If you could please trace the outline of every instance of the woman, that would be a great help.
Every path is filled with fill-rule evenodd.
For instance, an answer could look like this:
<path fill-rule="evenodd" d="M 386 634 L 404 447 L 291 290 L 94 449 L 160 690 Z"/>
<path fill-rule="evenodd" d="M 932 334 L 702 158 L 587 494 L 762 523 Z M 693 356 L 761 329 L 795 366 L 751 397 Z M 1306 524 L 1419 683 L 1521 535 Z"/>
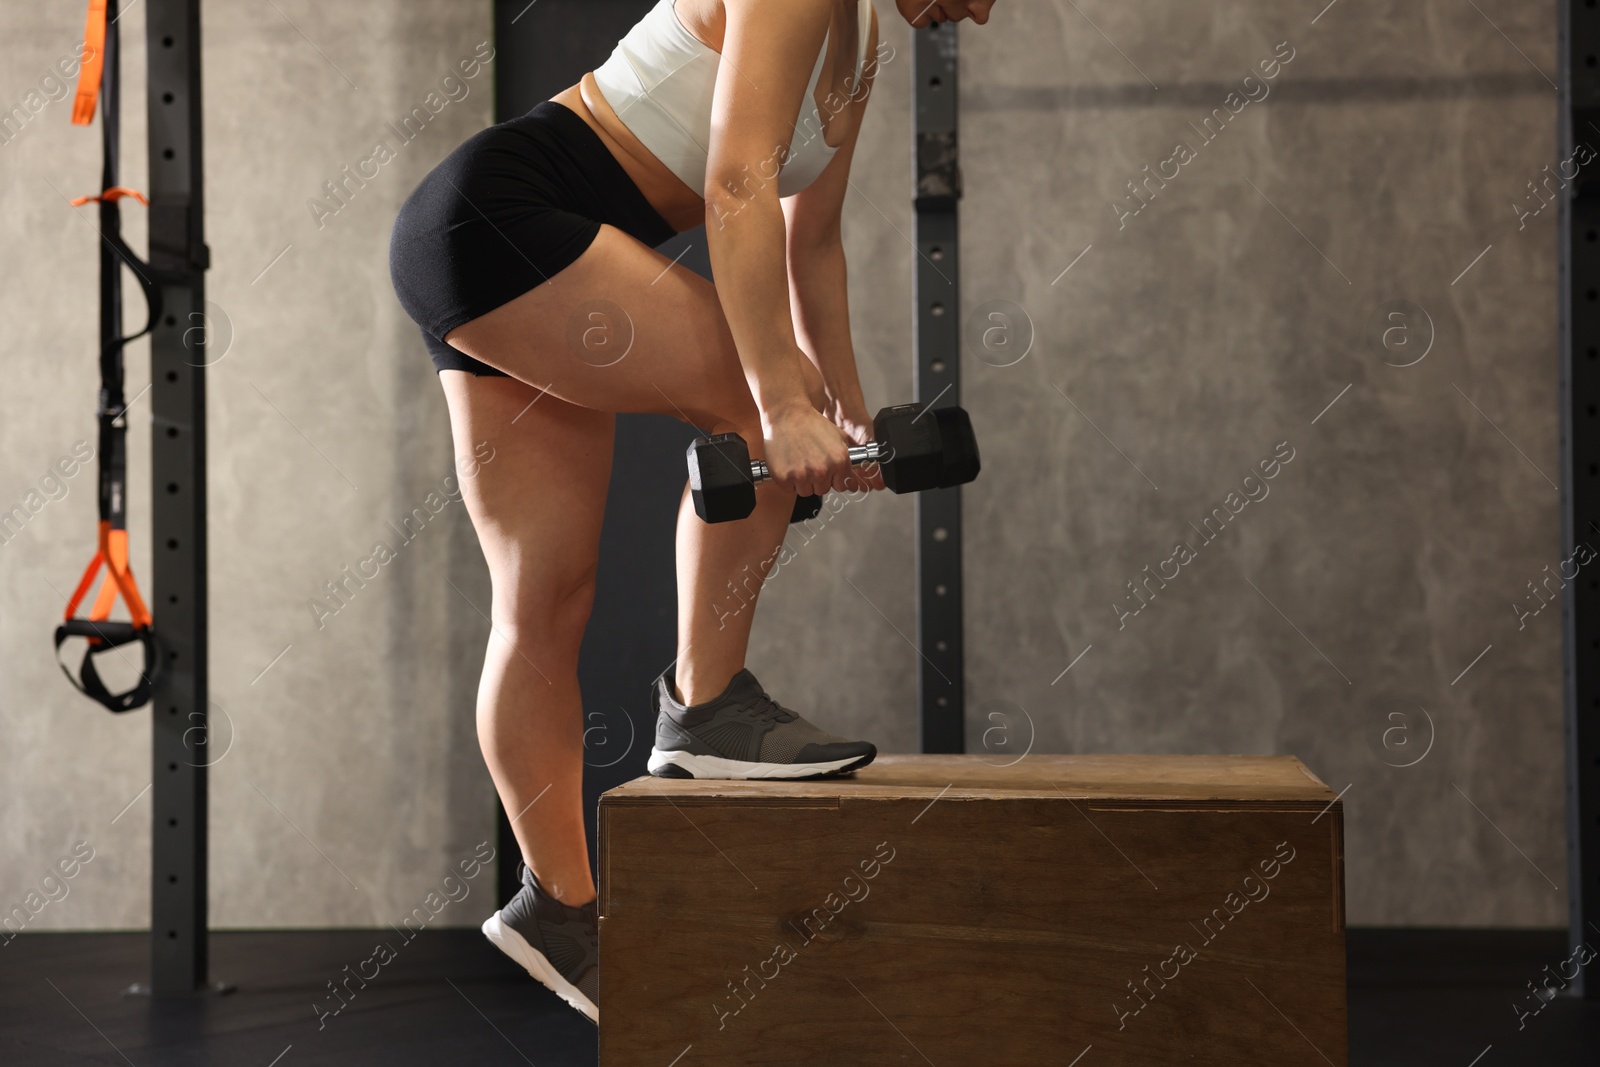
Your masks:
<path fill-rule="evenodd" d="M 400 211 L 391 242 L 391 273 L 402 304 L 421 327 L 446 396 L 458 456 L 488 441 L 496 458 L 461 486 L 492 575 L 493 625 L 477 704 L 480 745 L 522 851 L 522 891 L 483 927 L 495 943 L 590 1019 L 597 1019 L 595 903 L 581 807 L 581 713 L 576 663 L 592 600 L 616 411 L 672 414 L 710 433 L 738 432 L 773 473 L 747 520 L 706 526 L 683 504 L 677 529 L 678 660 L 656 683 L 657 733 L 649 770 L 669 777 L 788 778 L 847 772 L 872 761 L 874 746 L 829 735 L 770 698 L 744 665 L 752 614 L 717 611 L 730 580 L 767 572 L 781 543 L 796 496 L 882 483 L 875 473 L 852 474 L 847 447 L 869 441 L 871 425 L 851 349 L 839 215 L 877 57 L 877 23 L 867 0 L 660 0 L 601 67 L 532 112 L 474 135 L 430 173 Z M 669 236 L 705 223 L 716 287 L 652 250 Z M 966 18 L 985 23 L 993 0 L 894 0 L 912 27 Z"/>

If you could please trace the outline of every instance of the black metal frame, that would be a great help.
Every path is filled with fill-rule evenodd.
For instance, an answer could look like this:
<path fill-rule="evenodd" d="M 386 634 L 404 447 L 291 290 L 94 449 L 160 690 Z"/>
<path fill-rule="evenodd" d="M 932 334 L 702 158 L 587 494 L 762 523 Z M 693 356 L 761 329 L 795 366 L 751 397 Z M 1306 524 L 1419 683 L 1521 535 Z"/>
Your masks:
<path fill-rule="evenodd" d="M 1600 401 L 1600 184 L 1592 170 L 1580 168 L 1576 181 L 1561 196 L 1560 250 L 1561 520 L 1564 559 L 1573 559 L 1578 544 L 1596 545 L 1600 531 L 1600 417 L 1595 413 Z M 1567 772 L 1569 935 L 1572 949 L 1600 938 L 1600 583 L 1592 580 L 1567 583 L 1563 594 L 1564 682 Z M 1559 56 L 1561 89 L 1558 142 L 1561 160 L 1573 160 L 1579 143 L 1600 151 L 1600 11 L 1584 0 L 1561 4 Z M 1600 999 L 1600 958 L 1582 967 L 1577 985 L 1588 999 Z"/>
<path fill-rule="evenodd" d="M 916 237 L 916 260 L 913 291 L 915 400 L 938 408 L 960 404 L 959 248 L 958 202 L 962 192 L 958 153 L 958 36 L 954 24 L 936 24 L 913 32 L 913 76 Z M 918 597 L 917 647 L 920 653 L 918 694 L 923 752 L 956 754 L 964 750 L 964 659 L 961 494 L 959 487 L 922 492 L 916 496 L 917 525 L 916 562 Z"/>
<path fill-rule="evenodd" d="M 182 994 L 216 988 L 208 979 L 207 869 L 207 735 L 208 713 L 205 347 L 207 329 L 204 275 L 209 260 L 203 234 L 203 182 L 200 0 L 151 0 L 147 3 L 149 262 L 162 288 L 164 312 L 151 334 L 152 602 L 162 661 L 151 699 L 153 731 L 152 756 L 151 985 L 134 989 L 159 995 Z"/>

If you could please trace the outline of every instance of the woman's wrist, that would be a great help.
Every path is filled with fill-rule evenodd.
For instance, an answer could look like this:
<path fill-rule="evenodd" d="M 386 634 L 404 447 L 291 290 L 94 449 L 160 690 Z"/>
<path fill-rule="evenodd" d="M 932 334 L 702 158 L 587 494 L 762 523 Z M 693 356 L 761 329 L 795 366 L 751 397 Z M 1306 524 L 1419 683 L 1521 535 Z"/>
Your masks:
<path fill-rule="evenodd" d="M 863 391 L 859 381 L 852 376 L 848 379 L 838 379 L 827 381 L 826 390 L 830 407 L 836 411 L 854 412 L 865 407 L 865 400 Z"/>
<path fill-rule="evenodd" d="M 775 347 L 746 368 L 750 376 L 753 395 L 763 427 L 768 428 L 781 415 L 797 410 L 799 406 L 813 407 L 808 391 L 803 366 L 806 356 L 797 346 L 787 352 Z"/>
<path fill-rule="evenodd" d="M 774 426 L 795 415 L 806 412 L 815 412 L 815 408 L 802 385 L 792 390 L 776 390 L 771 393 L 764 392 L 757 400 L 759 415 L 764 433 L 769 437 Z"/>

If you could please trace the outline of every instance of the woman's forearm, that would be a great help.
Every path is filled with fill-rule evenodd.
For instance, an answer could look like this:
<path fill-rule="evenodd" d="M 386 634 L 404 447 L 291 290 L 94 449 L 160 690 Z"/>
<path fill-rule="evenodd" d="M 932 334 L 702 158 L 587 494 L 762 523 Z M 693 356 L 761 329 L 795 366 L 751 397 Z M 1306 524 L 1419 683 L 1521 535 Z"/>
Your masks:
<path fill-rule="evenodd" d="M 842 242 L 836 231 L 820 240 L 792 242 L 787 251 L 791 310 L 800 346 L 821 374 L 829 395 L 835 402 L 860 403 L 861 391 L 852 342 L 848 305 L 847 264 Z"/>
<path fill-rule="evenodd" d="M 791 316 L 789 283 L 785 249 L 785 222 L 775 190 L 770 189 L 744 195 L 713 196 L 707 199 L 707 237 L 713 273 L 723 309 L 750 389 L 764 417 L 786 406 L 809 402 L 800 360 L 805 358 L 796 340 L 796 326 Z"/>

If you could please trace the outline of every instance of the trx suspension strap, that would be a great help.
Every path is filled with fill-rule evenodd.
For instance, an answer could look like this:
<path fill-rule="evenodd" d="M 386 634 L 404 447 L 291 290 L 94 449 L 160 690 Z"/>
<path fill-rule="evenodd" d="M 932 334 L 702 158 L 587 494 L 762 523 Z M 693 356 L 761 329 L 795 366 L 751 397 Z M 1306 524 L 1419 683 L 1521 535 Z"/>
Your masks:
<path fill-rule="evenodd" d="M 130 711 L 147 703 L 160 658 L 152 620 L 130 569 L 126 523 L 126 402 L 124 394 L 124 345 L 150 331 L 160 314 L 160 289 L 149 266 L 130 251 L 120 235 L 119 200 L 129 196 L 148 206 L 144 195 L 118 185 L 119 69 L 116 26 L 108 26 L 107 0 L 90 0 L 85 32 L 85 49 L 72 118 L 74 125 L 90 125 L 100 95 L 103 148 L 102 193 L 71 200 L 74 207 L 96 202 L 100 235 L 100 386 L 98 410 L 98 547 L 66 607 L 64 620 L 54 633 L 56 656 L 65 674 L 79 690 L 114 712 Z M 111 693 L 94 666 L 95 654 L 136 643 L 144 654 L 138 683 L 122 693 Z M 122 336 L 121 270 L 124 264 L 137 276 L 149 307 L 149 320 L 138 333 Z M 70 637 L 85 637 L 88 644 L 76 676 L 60 659 L 62 644 Z M 76 617 L 102 566 L 107 573 L 85 617 Z M 119 595 L 128 609 L 129 622 L 111 621 L 110 611 Z"/>

